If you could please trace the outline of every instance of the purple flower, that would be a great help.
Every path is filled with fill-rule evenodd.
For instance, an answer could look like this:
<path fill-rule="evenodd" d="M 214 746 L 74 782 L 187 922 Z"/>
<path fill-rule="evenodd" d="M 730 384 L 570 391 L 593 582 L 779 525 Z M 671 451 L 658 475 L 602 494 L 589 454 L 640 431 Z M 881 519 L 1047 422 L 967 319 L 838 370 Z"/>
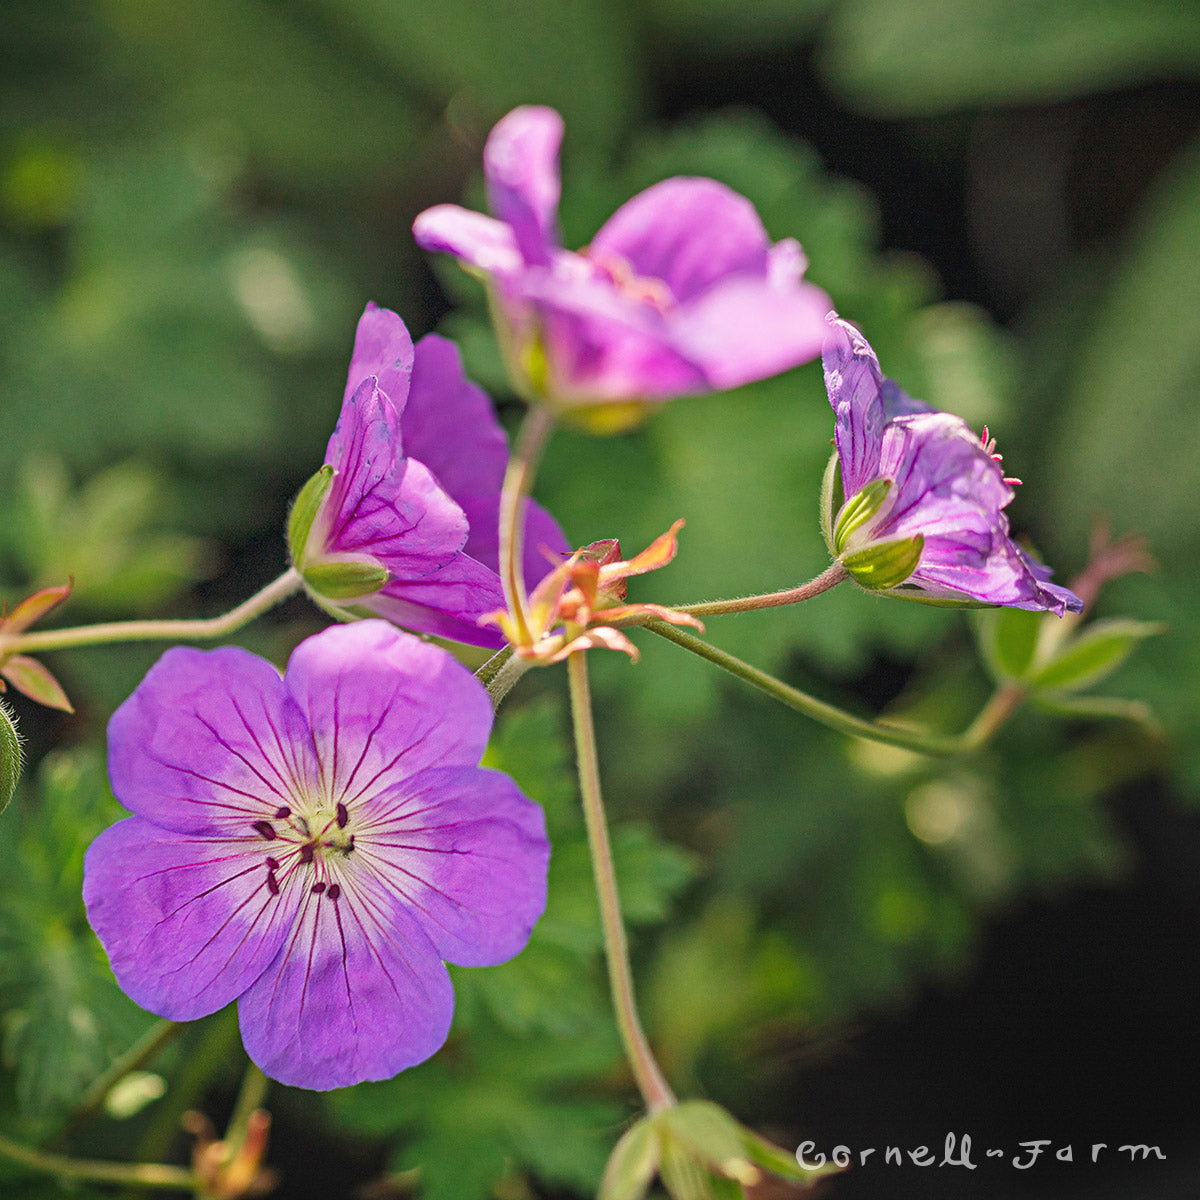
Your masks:
<path fill-rule="evenodd" d="M 505 604 L 498 572 L 498 504 L 508 456 L 507 441 L 485 393 L 465 378 L 455 346 L 432 334 L 414 346 L 399 316 L 369 303 L 359 323 L 341 415 L 327 448 L 324 466 L 298 497 L 288 530 L 293 561 L 314 597 L 338 615 L 377 615 L 414 630 L 483 646 L 498 647 L 503 641 L 496 629 L 479 627 L 477 618 Z M 544 551 L 565 554 L 569 548 L 555 521 L 535 503 L 528 504 L 523 554 L 526 582 L 530 590 L 553 566 Z"/>
<path fill-rule="evenodd" d="M 564 127 L 559 113 L 544 107 L 520 107 L 505 116 L 490 133 L 484 152 L 484 170 L 495 219 L 448 204 L 420 213 L 414 225 L 415 240 L 426 249 L 449 252 L 490 279 L 508 364 L 519 390 L 559 407 L 664 400 L 676 395 L 730 388 L 760 379 L 814 358 L 820 349 L 829 299 L 818 287 L 800 280 L 807 263 L 798 244 L 790 239 L 772 245 L 751 202 L 711 178 L 669 178 L 634 197 L 612 215 L 585 250 L 573 254 L 558 244 L 557 211 L 560 189 L 557 158 Z"/>
<path fill-rule="evenodd" d="M 544 907 L 548 850 L 542 813 L 506 776 L 477 766 L 491 727 L 492 709 L 484 688 L 447 652 L 377 620 L 329 628 L 297 647 L 282 678 L 272 665 L 242 649 L 170 649 L 114 715 L 109 726 L 109 771 L 116 796 L 135 814 L 100 834 L 85 857 L 84 894 L 88 914 L 122 988 L 141 1006 L 173 1020 L 197 1019 L 237 999 L 245 1049 L 266 1074 L 284 1083 L 320 1090 L 387 1078 L 435 1053 L 447 1035 L 453 1010 L 453 991 L 443 960 L 466 966 L 494 965 L 520 952 Z"/>
<path fill-rule="evenodd" d="M 1012 480 L 1005 478 L 992 442 L 977 437 L 962 419 L 911 399 L 892 381 L 883 377 L 874 351 L 855 327 L 831 313 L 823 357 L 826 386 L 836 417 L 836 442 L 845 502 L 826 524 L 830 548 L 857 582 L 873 590 L 892 590 L 921 599 L 982 603 L 1056 612 L 1079 611 L 1083 602 L 1068 589 L 1049 583 L 1051 572 L 1012 541 L 1004 509 L 1013 498 Z"/>

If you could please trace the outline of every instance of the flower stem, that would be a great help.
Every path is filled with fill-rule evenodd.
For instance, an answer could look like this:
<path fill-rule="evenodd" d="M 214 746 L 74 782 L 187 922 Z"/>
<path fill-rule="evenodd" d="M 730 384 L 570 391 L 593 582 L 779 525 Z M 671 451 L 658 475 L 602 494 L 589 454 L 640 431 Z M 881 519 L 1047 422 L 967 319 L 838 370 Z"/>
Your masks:
<path fill-rule="evenodd" d="M 689 605 L 671 605 L 675 610 L 699 617 L 704 617 L 749 611 L 771 607 L 790 605 L 802 602 L 831 589 L 849 577 L 840 561 L 835 561 L 821 574 L 807 583 L 794 588 L 740 598 L 697 603 Z"/>
<path fill-rule="evenodd" d="M 492 701 L 493 708 L 497 709 L 517 681 L 532 667 L 532 663 L 519 657 L 510 646 L 506 646 L 490 659 L 476 672 L 476 676 L 485 686 Z"/>
<path fill-rule="evenodd" d="M 602 797 L 585 652 L 571 653 L 567 662 L 580 787 L 606 951 L 609 980 L 621 1038 L 636 1081 L 648 1111 L 656 1112 L 674 1105 L 676 1101 L 649 1046 L 637 1012 L 630 963 Z"/>
<path fill-rule="evenodd" d="M 81 1182 L 110 1183 L 149 1189 L 193 1192 L 198 1185 L 198 1179 L 192 1171 L 181 1167 L 155 1163 L 134 1163 L 130 1164 L 96 1160 L 73 1159 L 65 1156 L 39 1151 L 12 1141 L 0 1133 L 0 1155 L 37 1171 L 63 1179 Z"/>
<path fill-rule="evenodd" d="M 513 453 L 509 460 L 502 486 L 499 508 L 499 564 L 507 607 L 515 623 L 519 640 L 525 642 L 530 639 L 525 609 L 525 590 L 522 566 L 525 499 L 530 493 L 540 455 L 554 423 L 553 415 L 544 406 L 536 405 L 528 409 L 521 426 Z"/>
<path fill-rule="evenodd" d="M 1017 710 L 1025 699 L 1025 690 L 1013 683 L 998 687 L 971 724 L 960 736 L 963 752 L 973 751 L 983 746 Z"/>
<path fill-rule="evenodd" d="M 949 756 L 977 748 L 990 733 L 987 729 L 967 740 L 967 735 L 951 736 L 885 724 L 856 717 L 793 687 L 696 637 L 662 621 L 650 621 L 643 627 L 704 658 L 790 707 L 835 730 L 930 755 Z"/>
<path fill-rule="evenodd" d="M 152 1061 L 166 1045 L 182 1031 L 184 1024 L 167 1020 L 160 1020 L 136 1043 L 90 1086 L 59 1135 L 54 1140 L 52 1145 L 57 1147 L 67 1141 L 80 1128 L 100 1112 L 109 1094 L 118 1082 L 127 1075 Z"/>
<path fill-rule="evenodd" d="M 0 658 L 15 653 L 34 652 L 109 643 L 165 640 L 184 641 L 217 639 L 234 632 L 302 588 L 302 579 L 295 569 L 290 569 L 281 576 L 226 614 L 214 618 L 190 620 L 133 620 L 27 633 L 0 639 Z"/>

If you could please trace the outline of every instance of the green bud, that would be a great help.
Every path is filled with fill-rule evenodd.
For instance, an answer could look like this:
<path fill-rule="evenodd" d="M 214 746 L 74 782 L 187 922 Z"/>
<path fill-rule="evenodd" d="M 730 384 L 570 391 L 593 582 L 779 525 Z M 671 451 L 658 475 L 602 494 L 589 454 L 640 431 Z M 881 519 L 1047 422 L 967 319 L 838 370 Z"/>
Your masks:
<path fill-rule="evenodd" d="M 833 537 L 835 555 L 841 555 L 853 533 L 860 528 L 880 511 L 893 485 L 891 480 L 881 478 L 873 481 L 864 487 L 847 501 L 838 515 Z"/>
<path fill-rule="evenodd" d="M 996 608 L 979 615 L 976 624 L 976 633 L 981 653 L 994 679 L 1001 683 L 1023 680 L 1033 666 L 1045 614 L 1035 611 L 1012 608 Z"/>
<path fill-rule="evenodd" d="M 288 521 L 288 544 L 292 563 L 302 571 L 304 556 L 312 526 L 333 479 L 335 468 L 325 463 L 304 485 L 293 502 Z"/>
<path fill-rule="evenodd" d="M 598 1194 L 598 1200 L 642 1200 L 659 1169 L 661 1154 L 661 1141 L 655 1118 L 647 1117 L 638 1121 L 624 1133 L 617 1143 L 607 1163 Z"/>
<path fill-rule="evenodd" d="M 0 702 L 0 813 L 7 806 L 14 792 L 20 775 L 21 763 L 21 747 L 13 716 L 7 706 Z"/>
<path fill-rule="evenodd" d="M 923 534 L 912 537 L 874 544 L 841 558 L 843 565 L 854 581 L 867 590 L 887 590 L 897 586 L 909 578 L 919 563 L 924 543 Z"/>
<path fill-rule="evenodd" d="M 326 560 L 314 564 L 302 571 L 305 585 L 319 597 L 333 601 L 342 601 L 372 594 L 378 591 L 388 582 L 389 572 L 376 561 L 348 560 Z"/>

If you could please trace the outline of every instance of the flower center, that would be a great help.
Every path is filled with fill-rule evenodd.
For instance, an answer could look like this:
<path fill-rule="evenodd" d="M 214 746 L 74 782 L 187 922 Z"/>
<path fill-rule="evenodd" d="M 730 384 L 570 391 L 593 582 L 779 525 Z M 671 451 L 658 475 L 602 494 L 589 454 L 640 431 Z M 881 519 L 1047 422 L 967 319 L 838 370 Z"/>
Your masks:
<path fill-rule="evenodd" d="M 333 804 L 321 802 L 304 811 L 283 805 L 276 809 L 271 819 L 261 819 L 250 823 L 254 832 L 266 842 L 276 843 L 275 852 L 266 858 L 267 873 L 266 886 L 271 895 L 279 894 L 281 881 L 305 867 L 313 880 L 309 890 L 317 895 L 326 894 L 333 900 L 339 899 L 341 889 L 338 883 L 329 881 L 331 870 L 349 858 L 355 848 L 355 835 L 350 829 L 350 815 L 347 806 L 340 801 Z"/>
<path fill-rule="evenodd" d="M 661 278 L 637 275 L 629 262 L 621 256 L 609 253 L 597 257 L 588 250 L 583 250 L 584 254 L 600 274 L 609 280 L 624 297 L 636 303 L 646 305 L 663 314 L 676 304 L 675 297 L 670 288 Z"/>

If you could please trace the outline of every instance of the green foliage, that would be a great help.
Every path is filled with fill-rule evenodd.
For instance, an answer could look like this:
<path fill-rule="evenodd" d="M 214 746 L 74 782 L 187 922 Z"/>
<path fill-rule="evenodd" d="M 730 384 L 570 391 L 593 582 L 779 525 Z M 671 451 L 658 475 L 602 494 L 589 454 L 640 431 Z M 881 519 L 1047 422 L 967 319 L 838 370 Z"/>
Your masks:
<path fill-rule="evenodd" d="M 1026 0 L 910 0 L 902 6 L 883 0 L 842 0 L 832 10 L 824 68 L 836 86 L 863 108 L 886 115 L 935 113 L 966 106 L 1059 99 L 1120 84 L 1173 75 L 1192 75 L 1200 64 L 1200 10 L 1171 0 Z"/>
<path fill-rule="evenodd" d="M 73 488 L 68 470 L 62 460 L 41 455 L 23 463 L 20 491 L 7 526 L 10 548 L 29 586 L 49 586 L 73 580 L 72 599 L 100 613 L 152 613 L 207 571 L 212 555 L 211 547 L 203 540 L 174 533 L 153 531 L 171 491 L 167 479 L 136 459 L 120 462 L 88 478 L 77 490 Z"/>
<path fill-rule="evenodd" d="M 26 1121 L 36 1124 L 60 1116 L 77 1103 L 84 1089 L 152 1023 L 153 1018 L 138 1009 L 118 989 L 99 946 L 85 921 L 80 896 L 83 854 L 90 841 L 120 813 L 105 783 L 102 765 L 96 752 L 59 751 L 43 760 L 36 777 L 36 801 L 25 788 L 4 816 L 5 837 L 0 838 L 0 877 L 21 880 L 21 887 L 0 892 L 0 1007 L 4 1062 L 14 1081 L 15 1093 Z"/>

